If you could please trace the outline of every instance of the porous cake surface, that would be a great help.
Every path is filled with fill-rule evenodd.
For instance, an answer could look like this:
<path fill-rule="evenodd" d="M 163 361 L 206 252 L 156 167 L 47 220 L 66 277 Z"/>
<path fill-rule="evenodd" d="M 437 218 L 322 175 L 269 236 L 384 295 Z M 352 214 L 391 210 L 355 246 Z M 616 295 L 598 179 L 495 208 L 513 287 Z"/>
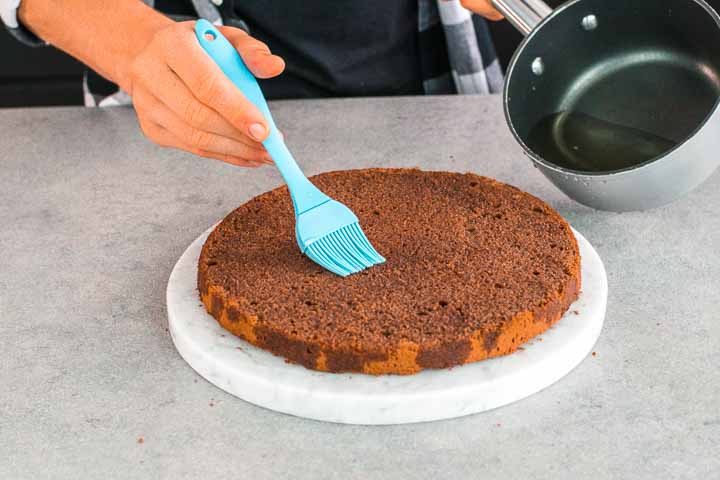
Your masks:
<path fill-rule="evenodd" d="M 311 179 L 321 190 L 350 207 L 358 215 L 362 229 L 387 262 L 343 279 L 325 270 L 301 254 L 295 242 L 293 209 L 285 186 L 256 197 L 229 214 L 208 237 L 199 259 L 198 288 L 206 309 L 224 328 L 254 345 L 311 369 L 334 372 L 360 372 L 370 374 L 411 374 L 424 369 L 446 368 L 514 352 L 519 346 L 550 328 L 577 298 L 581 288 L 579 248 L 567 222 L 544 202 L 513 187 L 477 175 L 402 169 L 372 169 L 324 173 Z"/>

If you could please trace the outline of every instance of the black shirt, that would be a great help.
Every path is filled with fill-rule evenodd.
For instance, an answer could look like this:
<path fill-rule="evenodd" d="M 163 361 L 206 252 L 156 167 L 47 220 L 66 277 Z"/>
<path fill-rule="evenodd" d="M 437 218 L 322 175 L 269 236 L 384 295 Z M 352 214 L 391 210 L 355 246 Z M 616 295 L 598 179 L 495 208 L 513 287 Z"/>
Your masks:
<path fill-rule="evenodd" d="M 234 13 L 249 26 L 251 35 L 269 45 L 272 51 L 286 60 L 286 70 L 281 76 L 261 82 L 267 97 L 278 98 L 423 94 L 418 43 L 418 11 L 417 0 L 309 0 L 299 1 L 235 0 Z"/>
<path fill-rule="evenodd" d="M 247 25 L 252 36 L 266 43 L 274 53 L 282 57 L 286 63 L 286 70 L 279 77 L 260 81 L 267 98 L 291 98 L 423 94 L 418 41 L 418 0 L 225 0 L 220 8 L 226 24 L 233 24 L 233 20 L 241 20 Z M 155 7 L 162 12 L 176 16 L 195 16 L 190 0 L 156 0 Z"/>

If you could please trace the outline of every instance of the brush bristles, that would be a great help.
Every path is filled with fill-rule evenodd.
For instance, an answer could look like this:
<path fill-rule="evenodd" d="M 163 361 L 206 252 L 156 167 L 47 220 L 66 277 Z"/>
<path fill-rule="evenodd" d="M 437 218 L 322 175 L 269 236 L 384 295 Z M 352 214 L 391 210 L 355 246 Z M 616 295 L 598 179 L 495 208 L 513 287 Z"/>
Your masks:
<path fill-rule="evenodd" d="M 307 247 L 305 254 L 315 262 L 334 273 L 344 277 L 385 261 L 383 257 L 373 248 L 358 223 L 353 223 L 342 228 L 315 241 Z"/>

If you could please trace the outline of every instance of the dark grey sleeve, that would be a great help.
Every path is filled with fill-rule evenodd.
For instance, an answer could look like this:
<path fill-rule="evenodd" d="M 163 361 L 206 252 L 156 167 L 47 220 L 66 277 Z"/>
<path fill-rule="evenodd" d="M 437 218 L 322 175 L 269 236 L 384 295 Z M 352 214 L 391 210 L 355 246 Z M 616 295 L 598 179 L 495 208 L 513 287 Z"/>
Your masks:
<path fill-rule="evenodd" d="M 20 4 L 20 0 L 0 0 L 0 23 L 4 24 L 8 32 L 19 41 L 30 46 L 43 46 L 48 44 L 34 34 L 21 23 L 17 17 L 17 10 Z"/>
<path fill-rule="evenodd" d="M 21 24 L 19 24 L 18 28 L 11 28 L 6 26 L 7 31 L 14 37 L 21 42 L 27 45 L 35 47 L 44 46 L 48 44 L 33 33 Z"/>

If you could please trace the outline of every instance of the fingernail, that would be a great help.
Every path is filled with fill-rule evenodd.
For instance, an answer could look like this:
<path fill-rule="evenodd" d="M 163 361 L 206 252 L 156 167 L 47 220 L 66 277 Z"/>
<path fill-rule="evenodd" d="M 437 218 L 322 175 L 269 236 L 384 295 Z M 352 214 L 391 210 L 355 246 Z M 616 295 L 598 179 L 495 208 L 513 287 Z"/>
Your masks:
<path fill-rule="evenodd" d="M 257 141 L 261 141 L 265 138 L 266 134 L 266 129 L 263 125 L 258 123 L 253 123 L 255 124 L 250 125 L 249 130 L 250 135 Z"/>

